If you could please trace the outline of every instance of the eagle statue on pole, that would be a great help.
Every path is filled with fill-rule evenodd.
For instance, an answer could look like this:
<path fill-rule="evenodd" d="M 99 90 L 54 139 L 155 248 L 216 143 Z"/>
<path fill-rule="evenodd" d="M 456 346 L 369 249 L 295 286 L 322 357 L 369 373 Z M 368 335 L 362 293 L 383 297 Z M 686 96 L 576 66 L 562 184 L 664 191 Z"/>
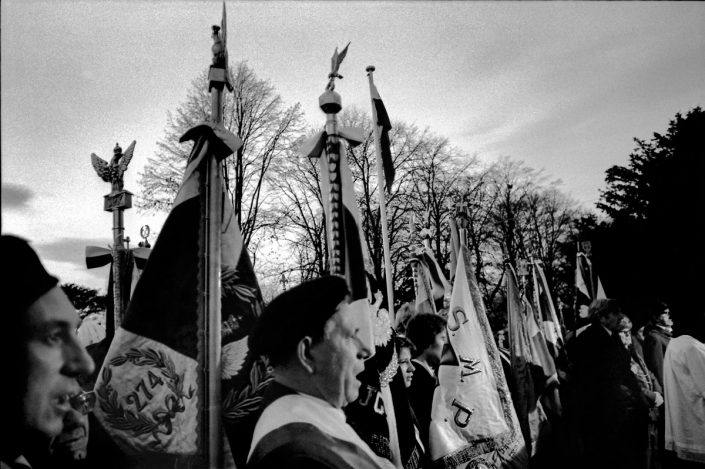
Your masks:
<path fill-rule="evenodd" d="M 112 184 L 112 191 L 117 192 L 123 190 L 124 181 L 123 176 L 132 158 L 136 142 L 134 140 L 123 154 L 122 149 L 117 143 L 114 149 L 114 154 L 109 163 L 92 152 L 91 157 L 92 165 L 99 177 L 103 180 Z"/>

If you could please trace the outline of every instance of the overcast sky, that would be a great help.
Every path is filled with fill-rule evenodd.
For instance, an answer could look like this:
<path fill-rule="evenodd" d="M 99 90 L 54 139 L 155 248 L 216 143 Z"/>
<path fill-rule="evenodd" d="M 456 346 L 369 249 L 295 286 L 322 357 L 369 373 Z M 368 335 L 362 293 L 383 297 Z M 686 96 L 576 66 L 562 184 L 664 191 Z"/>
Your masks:
<path fill-rule="evenodd" d="M 644 139 L 664 130 L 675 114 L 705 103 L 705 2 L 243 2 L 227 1 L 230 62 L 246 59 L 257 75 L 270 81 L 288 103 L 300 102 L 310 125 L 324 125 L 324 116 L 318 108 L 318 97 L 324 88 L 333 50 L 352 42 L 336 88 L 346 105 L 370 108 L 365 66 L 376 65 L 375 82 L 392 118 L 406 121 L 448 137 L 455 146 L 490 163 L 505 154 L 562 181 L 562 189 L 587 207 L 594 207 L 608 166 L 626 163 L 636 137 Z M 85 271 L 84 246 L 111 243 L 112 216 L 101 209 L 110 185 L 100 180 L 90 165 L 91 152 L 108 160 L 117 141 L 125 148 L 136 139 L 135 155 L 126 173 L 125 188 L 139 195 L 138 176 L 162 136 L 168 114 L 184 100 L 192 80 L 211 63 L 211 25 L 220 23 L 221 2 L 146 1 L 102 2 L 3 0 L 1 4 L 1 63 L 2 231 L 30 238 L 47 265 L 61 280 L 104 289 L 108 270 Z M 158 229 L 165 216 L 149 217 L 133 209 L 126 211 L 126 233 L 136 243 L 143 223 Z"/>

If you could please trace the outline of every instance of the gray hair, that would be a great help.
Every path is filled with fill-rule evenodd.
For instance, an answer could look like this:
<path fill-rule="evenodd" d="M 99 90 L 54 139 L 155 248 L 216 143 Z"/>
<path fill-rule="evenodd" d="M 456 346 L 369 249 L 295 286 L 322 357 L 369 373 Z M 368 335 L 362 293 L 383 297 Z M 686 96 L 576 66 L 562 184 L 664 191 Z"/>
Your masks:
<path fill-rule="evenodd" d="M 619 303 L 614 299 L 610 299 L 604 298 L 602 299 L 596 299 L 590 304 L 588 313 L 590 318 L 602 317 L 606 317 L 610 313 L 619 314 L 622 312 Z"/>

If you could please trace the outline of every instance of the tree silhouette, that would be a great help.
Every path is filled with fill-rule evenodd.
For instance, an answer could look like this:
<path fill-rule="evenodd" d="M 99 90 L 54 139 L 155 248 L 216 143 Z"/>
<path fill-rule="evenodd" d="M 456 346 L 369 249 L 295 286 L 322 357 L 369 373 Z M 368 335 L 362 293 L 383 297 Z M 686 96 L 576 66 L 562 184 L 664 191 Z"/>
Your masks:
<path fill-rule="evenodd" d="M 607 188 L 602 192 L 598 207 L 610 216 L 611 220 L 595 233 L 599 244 L 594 251 L 606 273 L 605 288 L 609 295 L 621 297 L 631 304 L 636 314 L 649 308 L 648 304 L 663 299 L 677 310 L 674 315 L 702 310 L 702 300 L 696 299 L 694 293 L 703 287 L 704 254 L 698 243 L 703 239 L 700 220 L 705 202 L 702 180 L 705 168 L 705 112 L 697 106 L 684 116 L 678 113 L 670 123 L 665 134 L 655 133 L 650 141 L 636 139 L 637 147 L 630 156 L 628 166 L 611 166 L 606 175 Z"/>
<path fill-rule="evenodd" d="M 101 312 L 106 310 L 106 295 L 99 295 L 97 290 L 93 289 L 73 283 L 61 284 L 62 291 L 65 293 L 72 304 L 82 318 L 89 314 Z"/>

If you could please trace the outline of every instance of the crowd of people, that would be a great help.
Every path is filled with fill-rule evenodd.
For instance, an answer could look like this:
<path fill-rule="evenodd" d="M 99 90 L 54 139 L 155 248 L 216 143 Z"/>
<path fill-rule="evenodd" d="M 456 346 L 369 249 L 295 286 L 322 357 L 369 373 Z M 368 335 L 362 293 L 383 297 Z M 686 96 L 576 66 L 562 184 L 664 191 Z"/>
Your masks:
<path fill-rule="evenodd" d="M 429 454 L 429 434 L 434 393 L 438 384 L 438 368 L 447 346 L 447 323 L 442 314 L 413 314 L 408 321 L 399 322 L 382 341 L 366 324 L 365 309 L 356 308 L 343 277 L 327 276 L 302 283 L 280 294 L 266 306 L 248 340 L 253 353 L 267 357 L 273 379 L 265 393 L 248 454 L 248 468 L 366 468 L 433 467 Z M 636 330 L 615 299 L 598 299 L 589 306 L 589 324 L 566 336 L 559 372 L 559 392 L 564 404 L 554 422 L 553 443 L 542 447 L 554 455 L 533 460 L 530 467 L 696 468 L 705 464 L 705 325 L 702 312 L 696 312 L 674 325 L 666 304 L 656 309 L 642 332 Z M 78 315 L 52 275 L 48 274 L 27 241 L 10 236 L 2 236 L 1 246 L 4 276 L 5 324 L 0 328 L 3 369 L 8 370 L 3 388 L 3 420 L 9 430 L 2 439 L 1 468 L 86 467 L 119 467 L 120 457 L 112 457 L 112 449 L 94 442 L 94 422 L 88 420 L 94 397 L 90 389 L 81 390 L 82 377 L 93 374 L 94 363 L 77 337 Z M 388 343 L 395 361 L 391 375 L 387 372 L 387 385 L 398 372 L 410 411 L 413 430 L 411 450 L 401 449 L 405 456 L 381 454 L 371 436 L 359 432 L 345 409 L 360 397 L 360 378 L 368 359 Z M 404 448 L 403 436 L 390 434 L 389 441 Z M 401 416 L 398 399 L 393 405 Z"/>

